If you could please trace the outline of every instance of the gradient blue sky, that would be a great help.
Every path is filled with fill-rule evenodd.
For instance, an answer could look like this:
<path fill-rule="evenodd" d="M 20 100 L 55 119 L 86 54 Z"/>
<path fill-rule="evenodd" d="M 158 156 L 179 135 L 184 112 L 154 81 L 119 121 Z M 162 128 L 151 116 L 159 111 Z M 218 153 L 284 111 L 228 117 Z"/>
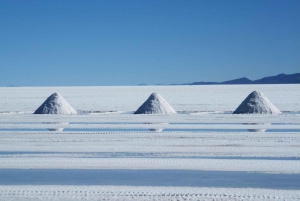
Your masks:
<path fill-rule="evenodd" d="M 223 81 L 246 76 L 250 79 L 258 79 L 262 77 L 284 73 L 288 74 L 300 72 L 300 0 L 205 0 L 117 0 L 91 0 L 87 1 L 79 0 L 0 0 L 0 65 L 1 73 L 0 86 L 15 85 L 28 86 L 133 85 L 141 83 L 156 84 L 184 83 L 198 81 Z"/>

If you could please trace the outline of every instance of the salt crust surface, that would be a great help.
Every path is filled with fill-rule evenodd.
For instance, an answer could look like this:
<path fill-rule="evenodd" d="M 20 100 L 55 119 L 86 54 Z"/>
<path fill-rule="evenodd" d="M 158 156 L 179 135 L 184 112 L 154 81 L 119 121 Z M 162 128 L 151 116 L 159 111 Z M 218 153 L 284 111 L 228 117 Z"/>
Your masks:
<path fill-rule="evenodd" d="M 46 172 L 50 169 L 59 171 L 58 167 L 67 170 L 76 167 L 80 171 L 105 168 L 143 169 L 149 167 L 156 170 L 173 169 L 189 171 L 230 171 L 234 174 L 243 171 L 249 171 L 250 177 L 252 172 L 262 172 L 270 177 L 287 179 L 299 175 L 299 144 L 300 140 L 298 132 L 255 133 L 239 132 L 167 132 L 160 133 L 123 131 L 119 132 L 66 132 L 20 131 L 1 131 L 0 148 L 0 170 L 21 172 L 40 170 Z M 55 88 L 23 88 L 7 89 L 1 88 L 0 111 L 19 111 L 18 115 L 0 114 L 3 129 L 6 125 L 16 126 L 21 122 L 33 123 L 38 122 L 52 122 L 57 124 L 57 119 L 80 123 L 85 122 L 84 129 L 90 128 L 89 122 L 99 123 L 104 122 L 109 123 L 115 121 L 126 126 L 134 122 L 177 122 L 176 128 L 182 123 L 184 128 L 194 127 L 188 123 L 220 123 L 219 125 L 208 124 L 206 128 L 224 128 L 228 125 L 222 123 L 261 123 L 261 125 L 250 125 L 252 129 L 263 127 L 265 123 L 285 123 L 285 125 L 273 125 L 285 129 L 299 124 L 299 116 L 295 114 L 269 115 L 234 115 L 206 114 L 205 111 L 233 111 L 246 95 L 255 90 L 262 90 L 280 110 L 300 111 L 299 99 L 300 95 L 299 85 L 290 85 L 262 86 L 256 86 L 188 87 L 135 87 Z M 300 200 L 299 190 L 290 190 L 272 189 L 273 183 L 268 184 L 269 188 L 225 188 L 209 187 L 139 186 L 99 186 L 45 185 L 37 186 L 32 184 L 29 178 L 27 185 L 0 185 L 0 200 L 24 201 L 47 200 L 146 200 L 274 200 Z M 62 89 L 63 93 L 76 109 L 109 110 L 133 111 L 146 97 L 151 91 L 160 91 L 177 110 L 189 111 L 189 115 L 129 115 L 120 114 L 88 115 L 84 116 L 78 115 L 21 115 L 22 111 L 33 111 L 49 91 L 55 89 Z M 284 181 L 292 187 L 300 184 L 294 179 Z M 128 93 L 136 94 L 127 103 Z M 237 127 L 240 125 L 231 125 L 229 127 Z"/>
<path fill-rule="evenodd" d="M 249 201 L 270 200 L 287 200 L 291 201 L 300 199 L 300 195 L 298 190 L 285 190 L 242 188 L 204 188 L 182 187 L 157 187 L 147 186 L 143 187 L 133 186 L 52 186 L 42 186 L 20 185 L 15 186 L 0 186 L 0 196 L 3 200 L 18 201 L 38 201 L 42 200 L 61 201 L 86 200 L 93 201 L 105 200 L 122 201 L 143 201 L 166 200 L 174 201 L 183 200 L 188 200 L 195 201 L 193 200 L 210 201 L 214 200 L 223 201 L 232 201 L 245 200 Z"/>
<path fill-rule="evenodd" d="M 233 112 L 249 93 L 255 90 L 262 91 L 275 106 L 282 112 L 289 111 L 300 111 L 300 85 L 282 85 L 227 85 L 189 86 L 139 86 L 83 87 L 4 87 L 0 87 L 0 112 L 29 112 L 33 113 L 36 109 L 49 95 L 55 91 L 63 95 L 66 100 L 78 111 L 82 110 L 89 111 L 129 111 L 134 112 L 147 98 L 153 91 L 160 93 L 170 104 L 176 111 L 200 111 L 204 112 L 209 111 L 229 111 Z"/>

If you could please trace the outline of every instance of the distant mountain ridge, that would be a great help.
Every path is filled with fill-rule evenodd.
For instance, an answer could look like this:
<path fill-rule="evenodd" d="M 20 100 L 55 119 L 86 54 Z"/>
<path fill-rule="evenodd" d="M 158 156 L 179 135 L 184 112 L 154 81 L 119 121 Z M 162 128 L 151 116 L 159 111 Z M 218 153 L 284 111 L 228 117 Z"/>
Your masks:
<path fill-rule="evenodd" d="M 245 77 L 227 81 L 221 82 L 195 82 L 183 85 L 210 85 L 229 84 L 300 84 L 300 73 L 296 73 L 294 74 L 281 74 L 274 76 L 266 77 L 256 80 L 252 81 Z"/>

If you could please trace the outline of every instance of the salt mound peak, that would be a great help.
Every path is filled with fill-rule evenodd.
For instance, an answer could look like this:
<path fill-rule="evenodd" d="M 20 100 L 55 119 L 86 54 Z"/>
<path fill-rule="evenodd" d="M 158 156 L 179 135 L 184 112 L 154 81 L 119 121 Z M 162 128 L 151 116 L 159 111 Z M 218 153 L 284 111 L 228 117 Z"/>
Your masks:
<path fill-rule="evenodd" d="M 75 114 L 77 113 L 75 109 L 72 107 L 70 105 L 59 93 L 53 93 L 52 95 L 48 97 L 44 103 L 33 113 L 36 114 L 59 114 L 63 115 L 68 114 Z"/>
<path fill-rule="evenodd" d="M 254 92 L 250 93 L 247 97 L 238 107 L 233 113 L 234 114 L 281 114 L 281 113 L 267 98 L 262 92 L 258 91 L 252 91 Z"/>
<path fill-rule="evenodd" d="M 149 97 L 137 110 L 134 114 L 175 114 L 176 112 L 164 98 L 158 93 L 154 92 Z"/>

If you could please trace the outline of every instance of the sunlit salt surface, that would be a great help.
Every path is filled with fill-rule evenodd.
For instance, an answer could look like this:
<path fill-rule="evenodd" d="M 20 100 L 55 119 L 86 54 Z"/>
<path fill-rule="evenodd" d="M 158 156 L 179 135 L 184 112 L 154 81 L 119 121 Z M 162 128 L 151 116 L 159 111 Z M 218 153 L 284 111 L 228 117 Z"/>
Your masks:
<path fill-rule="evenodd" d="M 299 200 L 300 178 L 300 85 L 255 85 L 229 86 L 176 86 L 146 87 L 72 87 L 0 88 L 0 200 L 6 200 L 120 200 Z M 249 93 L 255 90 L 261 90 L 268 98 L 284 114 L 276 115 L 233 115 L 232 112 Z M 59 92 L 77 111 L 77 115 L 33 115 L 34 110 L 53 92 Z M 134 115 L 133 113 L 144 100 L 154 91 L 158 92 L 177 110 L 177 114 L 167 115 Z"/>

